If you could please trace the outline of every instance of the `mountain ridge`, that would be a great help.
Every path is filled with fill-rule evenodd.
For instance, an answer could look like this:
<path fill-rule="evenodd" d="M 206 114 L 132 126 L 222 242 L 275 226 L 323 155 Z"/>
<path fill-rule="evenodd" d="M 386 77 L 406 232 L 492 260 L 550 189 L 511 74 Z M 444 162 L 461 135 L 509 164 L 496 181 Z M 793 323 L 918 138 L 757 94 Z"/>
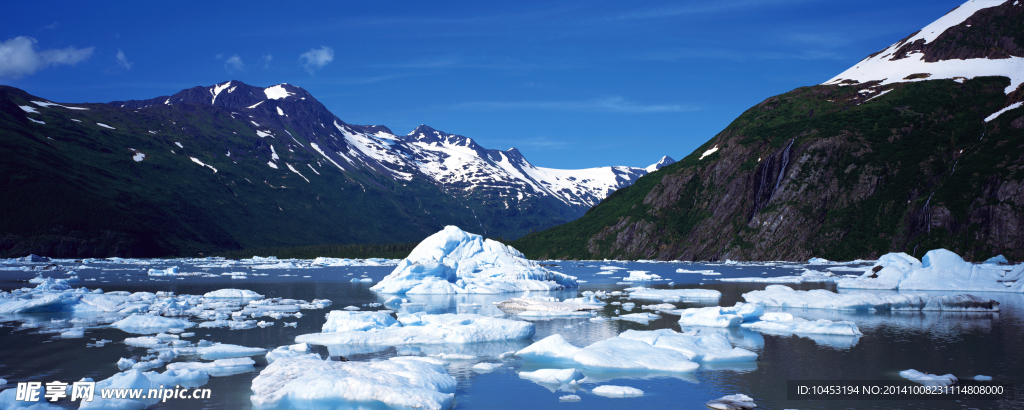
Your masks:
<path fill-rule="evenodd" d="M 233 80 L 206 87 L 193 87 L 170 96 L 99 104 L 58 104 L 11 87 L 0 86 L 0 139 L 4 140 L 0 168 L 8 178 L 0 183 L 1 208 L 9 218 L 0 224 L 0 254 L 14 256 L 31 253 L 71 257 L 196 255 L 202 252 L 258 247 L 321 244 L 415 242 L 451 223 L 492 236 L 514 237 L 575 218 L 610 192 L 646 172 L 638 168 L 597 168 L 614 178 L 590 178 L 592 183 L 564 193 L 549 186 L 571 183 L 560 174 L 543 179 L 522 171 L 537 170 L 516 150 L 470 150 L 471 139 L 448 134 L 449 143 L 409 142 L 386 127 L 348 125 L 301 88 L 286 84 L 259 88 Z M 555 170 L 585 177 L 597 171 Z"/>
<path fill-rule="evenodd" d="M 744 112 L 722 131 L 682 160 L 613 193 L 578 220 L 515 240 L 512 244 L 532 258 L 735 260 L 806 260 L 812 256 L 838 260 L 871 259 L 892 251 L 919 255 L 942 246 L 975 261 L 999 254 L 1024 260 L 1024 120 L 1021 57 L 1010 53 L 1004 58 L 973 58 L 991 52 L 989 45 L 961 41 L 958 49 L 944 52 L 948 58 L 929 62 L 908 43 L 924 51 L 932 42 L 966 38 L 961 29 L 974 29 L 995 38 L 1018 38 L 1021 20 L 991 16 L 1017 16 L 1024 5 L 1011 1 L 967 1 L 929 26 L 864 59 L 825 83 L 770 97 Z M 967 27 L 977 21 L 995 22 L 993 27 Z"/>

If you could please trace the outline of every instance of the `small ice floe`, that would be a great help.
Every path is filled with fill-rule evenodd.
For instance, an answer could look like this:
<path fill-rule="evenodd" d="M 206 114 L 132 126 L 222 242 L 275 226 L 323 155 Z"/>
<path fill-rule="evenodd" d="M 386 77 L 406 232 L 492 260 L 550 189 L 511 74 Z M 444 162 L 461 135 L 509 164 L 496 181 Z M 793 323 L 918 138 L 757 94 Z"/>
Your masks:
<path fill-rule="evenodd" d="M 645 312 L 625 314 L 611 318 L 617 320 L 623 320 L 635 322 L 640 323 L 646 325 L 651 321 L 656 320 L 661 318 L 661 316 L 657 314 Z"/>
<path fill-rule="evenodd" d="M 904 378 L 921 384 L 927 386 L 949 386 L 954 384 L 957 382 L 957 378 L 951 374 L 940 375 L 928 374 L 912 369 L 908 370 L 900 371 L 899 375 Z"/>
<path fill-rule="evenodd" d="M 227 289 L 221 289 L 204 294 L 204 298 L 225 298 L 248 299 L 263 299 L 264 296 L 253 291 L 244 289 L 237 289 L 229 288 Z"/>
<path fill-rule="evenodd" d="M 602 385 L 596 387 L 591 390 L 591 393 L 602 396 L 616 398 L 623 398 L 644 396 L 644 392 L 639 389 L 627 386 Z"/>
<path fill-rule="evenodd" d="M 434 315 L 421 312 L 409 314 L 399 314 L 397 322 L 388 314 L 380 312 L 363 312 L 332 311 L 330 315 L 338 315 L 333 319 L 329 316 L 322 333 L 303 334 L 296 337 L 295 341 L 321 345 L 354 345 L 358 346 L 375 345 L 396 346 L 421 344 L 426 345 L 528 339 L 534 335 L 535 328 L 532 323 L 482 316 L 474 314 L 440 314 Z M 340 315 L 344 312 L 350 315 Z"/>
<path fill-rule="evenodd" d="M 573 383 L 584 378 L 583 374 L 579 370 L 572 368 L 567 369 L 540 369 L 535 371 L 529 372 L 524 371 L 519 373 L 520 378 L 532 381 L 538 383 L 558 385 Z"/>
<path fill-rule="evenodd" d="M 323 407 L 414 408 L 426 410 L 442 410 L 452 407 L 457 381 L 446 372 L 443 361 L 421 357 L 396 357 L 385 360 L 362 362 L 343 362 L 318 359 L 307 355 L 298 357 L 279 359 L 268 365 L 252 382 L 251 402 L 255 408 L 302 408 Z"/>
<path fill-rule="evenodd" d="M 760 304 L 767 307 L 808 308 L 815 309 L 875 311 L 887 310 L 910 311 L 952 311 L 975 312 L 992 312 L 999 311 L 999 303 L 993 300 L 969 295 L 941 295 L 854 293 L 837 293 L 822 289 L 799 291 L 783 285 L 769 285 L 764 290 L 745 293 L 743 297 L 748 302 Z"/>
<path fill-rule="evenodd" d="M 728 395 L 721 398 L 712 400 L 706 403 L 706 407 L 717 410 L 746 410 L 753 409 L 757 407 L 752 398 L 743 394 L 736 394 L 732 395 Z"/>
<path fill-rule="evenodd" d="M 991 381 L 994 379 L 990 376 L 980 375 L 976 375 L 973 379 L 977 381 Z"/>
<path fill-rule="evenodd" d="M 65 339 L 74 338 L 84 338 L 84 328 L 80 327 L 74 327 L 64 331 L 60 333 L 60 337 Z"/>
<path fill-rule="evenodd" d="M 623 281 L 628 282 L 633 282 L 654 281 L 661 280 L 661 276 L 656 274 L 652 274 L 648 271 L 634 270 L 636 271 L 628 271 L 629 276 L 623 278 Z"/>
<path fill-rule="evenodd" d="M 196 324 L 185 319 L 172 318 L 147 314 L 137 314 L 137 313 L 114 323 L 110 325 L 130 333 L 143 334 L 150 334 L 164 332 L 172 328 L 189 328 L 195 326 Z"/>
<path fill-rule="evenodd" d="M 562 402 L 577 402 L 581 401 L 581 400 L 580 396 L 576 395 L 567 395 L 559 397 L 559 401 Z"/>
<path fill-rule="evenodd" d="M 469 234 L 454 226 L 447 226 L 445 229 L 425 239 L 387 276 L 370 289 L 378 292 L 397 294 L 492 294 L 523 291 L 556 290 L 579 287 L 575 278 L 561 273 L 548 270 L 527 259 L 518 251 L 501 243 L 473 234 Z"/>
<path fill-rule="evenodd" d="M 500 363 L 494 363 L 483 362 L 475 364 L 472 369 L 479 373 L 484 373 L 493 371 L 504 366 L 504 364 Z"/>
<path fill-rule="evenodd" d="M 261 348 L 249 347 L 231 344 L 218 343 L 214 343 L 209 346 L 202 346 L 195 348 L 195 353 L 205 360 L 223 359 L 250 356 L 264 354 L 268 350 Z"/>
<path fill-rule="evenodd" d="M 319 359 L 319 355 L 312 353 L 309 345 L 305 343 L 296 344 L 285 346 L 281 346 L 267 353 L 265 357 L 270 364 L 277 360 L 285 358 L 302 356 L 311 354 L 315 356 Z"/>
<path fill-rule="evenodd" d="M 182 370 L 203 371 L 214 377 L 221 377 L 253 371 L 255 362 L 253 359 L 246 357 L 234 358 L 214 360 L 213 362 L 179 362 L 167 364 L 167 370 Z"/>
<path fill-rule="evenodd" d="M 678 323 L 682 326 L 732 327 L 736 326 L 745 321 L 751 321 L 756 320 L 764 311 L 763 307 L 758 304 L 737 302 L 733 307 L 722 307 L 718 306 L 710 307 L 684 309 L 676 312 L 681 316 Z"/>
<path fill-rule="evenodd" d="M 512 311 L 521 317 L 530 318 L 573 317 L 587 317 L 592 316 L 592 311 L 601 309 L 602 302 L 591 299 L 583 301 L 578 300 L 560 301 L 552 297 L 544 297 L 535 296 L 529 297 L 514 298 L 497 303 L 497 307 L 503 310 Z"/>
<path fill-rule="evenodd" d="M 838 288 L 961 291 L 1024 292 L 1024 263 L 1008 271 L 997 264 L 974 264 L 964 261 L 959 255 L 944 249 L 937 249 L 928 252 L 920 261 L 913 257 L 904 253 L 890 253 L 882 256 L 873 267 L 866 268 L 861 277 L 839 280 L 837 284 Z"/>
<path fill-rule="evenodd" d="M 629 293 L 630 299 L 670 301 L 693 300 L 718 299 L 722 296 L 719 291 L 710 289 L 655 289 L 640 287 L 630 288 L 624 289 Z"/>
<path fill-rule="evenodd" d="M 675 372 L 688 373 L 697 369 L 699 365 L 687 359 L 685 355 L 670 349 L 658 348 L 641 341 L 618 337 L 600 341 L 583 348 L 575 347 L 564 340 L 561 335 L 555 334 L 539 341 L 516 353 L 516 355 L 529 362 L 571 365 L 587 368 L 611 370 L 629 370 Z"/>
<path fill-rule="evenodd" d="M 857 336 L 863 335 L 855 323 L 847 321 L 832 321 L 823 319 L 815 320 L 809 320 L 795 317 L 791 314 L 783 312 L 768 312 L 761 316 L 758 321 L 740 324 L 742 327 L 766 333 L 787 334 L 815 334 Z"/>

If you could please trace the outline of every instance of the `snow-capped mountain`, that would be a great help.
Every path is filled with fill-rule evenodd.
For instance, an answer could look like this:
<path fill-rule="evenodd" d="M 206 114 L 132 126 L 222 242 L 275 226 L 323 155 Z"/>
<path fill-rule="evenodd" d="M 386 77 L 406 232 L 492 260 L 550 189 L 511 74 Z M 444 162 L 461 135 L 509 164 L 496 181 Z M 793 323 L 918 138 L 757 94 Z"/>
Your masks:
<path fill-rule="evenodd" d="M 450 193 L 465 196 L 486 194 L 506 208 L 515 207 L 526 197 L 552 197 L 570 209 L 562 214 L 578 216 L 615 190 L 627 186 L 649 171 L 642 168 L 615 166 L 573 170 L 553 169 L 533 166 L 515 147 L 504 151 L 483 148 L 471 138 L 447 133 L 422 125 L 406 135 L 397 135 L 385 126 L 361 126 L 348 124 L 329 112 L 305 90 L 288 84 L 280 84 L 265 88 L 253 87 L 236 80 L 207 87 L 195 87 L 170 96 L 141 101 L 122 101 L 110 103 L 116 106 L 141 109 L 155 105 L 188 103 L 221 106 L 233 109 L 232 117 L 243 118 L 257 112 L 273 119 L 265 124 L 251 121 L 257 136 L 274 138 L 288 150 L 301 150 L 344 171 L 373 170 L 396 180 L 410 180 L 417 177 L 424 177 L 443 187 Z M 653 170 L 672 162 L 666 157 L 648 169 Z M 309 141 L 308 146 L 299 140 Z"/>
<path fill-rule="evenodd" d="M 1024 97 L 1024 38 L 1019 34 L 1024 15 L 1024 2 L 1017 0 L 970 0 L 920 30 L 880 51 L 865 58 L 852 67 L 822 84 L 829 85 L 852 85 L 865 86 L 859 92 L 869 99 L 883 95 L 892 89 L 891 84 L 942 79 L 949 79 L 959 82 L 977 77 L 1000 76 L 1010 78 L 1010 84 L 1003 90 L 1007 95 L 1018 94 L 1009 98 L 1004 108 L 1019 106 Z"/>
<path fill-rule="evenodd" d="M 303 89 L 285 83 L 261 88 L 230 80 L 210 87 L 196 87 L 153 99 L 94 104 L 58 104 L 11 87 L 0 86 L 0 175 L 18 175 L 0 180 L 3 216 L 0 220 L 0 254 L 46 254 L 52 256 L 159 256 L 256 247 L 322 244 L 416 242 L 450 224 L 492 237 L 516 238 L 533 231 L 574 220 L 617 189 L 628 185 L 648 172 L 642 168 L 612 167 L 572 170 L 536 167 L 514 148 L 502 151 L 484 148 L 472 139 L 422 126 L 403 136 L 383 126 L 364 126 L 345 123 Z"/>

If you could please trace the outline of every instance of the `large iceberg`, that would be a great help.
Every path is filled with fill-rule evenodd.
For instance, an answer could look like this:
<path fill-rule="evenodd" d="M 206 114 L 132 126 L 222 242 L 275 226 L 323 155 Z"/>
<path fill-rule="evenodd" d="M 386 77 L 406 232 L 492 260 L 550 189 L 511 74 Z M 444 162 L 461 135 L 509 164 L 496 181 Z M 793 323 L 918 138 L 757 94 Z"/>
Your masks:
<path fill-rule="evenodd" d="M 888 310 L 963 311 L 986 312 L 999 311 L 998 302 L 992 300 L 971 295 L 942 295 L 938 296 L 911 294 L 847 293 L 836 293 L 822 289 L 799 291 L 783 285 L 769 285 L 764 290 L 748 292 L 742 295 L 747 302 L 760 304 L 766 307 L 800 308 L 842 310 Z"/>
<path fill-rule="evenodd" d="M 386 360 L 363 362 L 341 362 L 319 359 L 306 355 L 301 357 L 282 358 L 271 363 L 253 380 L 251 401 L 255 408 L 317 409 L 324 408 L 411 408 L 429 410 L 442 410 L 452 406 L 457 381 L 449 375 L 443 366 L 444 362 L 435 359 L 418 357 L 396 357 Z"/>
<path fill-rule="evenodd" d="M 429 345 L 438 344 L 489 342 L 495 341 L 528 339 L 534 335 L 535 328 L 532 323 L 482 316 L 474 314 L 442 314 L 434 315 L 421 312 L 410 314 L 399 314 L 397 322 L 381 318 L 377 312 L 352 312 L 344 311 L 344 313 L 332 313 L 324 327 L 322 333 L 303 334 L 296 337 L 296 342 L 320 345 L 373 346 Z"/>
<path fill-rule="evenodd" d="M 527 259 L 518 251 L 497 241 L 486 239 L 479 235 L 467 233 L 455 226 L 447 226 L 441 231 L 426 238 L 386 277 L 370 289 L 381 293 L 400 294 L 449 294 L 464 293 L 491 294 L 524 291 L 544 291 L 578 287 L 575 277 L 548 270 Z"/>
<path fill-rule="evenodd" d="M 904 253 L 890 253 L 882 256 L 874 266 L 866 270 L 860 277 L 838 280 L 837 287 L 842 288 L 867 289 L 965 291 L 1018 292 L 1024 292 L 1024 263 L 1012 269 L 991 263 L 975 264 L 964 261 L 959 255 L 945 249 L 935 249 L 925 254 L 921 261 Z"/>

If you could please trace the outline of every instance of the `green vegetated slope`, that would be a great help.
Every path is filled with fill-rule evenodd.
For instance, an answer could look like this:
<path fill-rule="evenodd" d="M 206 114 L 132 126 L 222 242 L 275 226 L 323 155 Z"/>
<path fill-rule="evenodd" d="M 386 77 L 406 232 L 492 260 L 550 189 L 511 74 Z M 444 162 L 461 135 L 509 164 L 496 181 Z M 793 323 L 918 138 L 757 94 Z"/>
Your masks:
<path fill-rule="evenodd" d="M 309 143 L 285 145 L 280 138 L 256 138 L 246 119 L 234 119 L 230 108 L 182 104 L 154 106 L 143 110 L 122 109 L 104 104 L 73 104 L 89 110 L 74 110 L 56 106 L 42 107 L 30 101 L 46 101 L 13 88 L 0 86 L 0 256 L 21 256 L 31 253 L 60 257 L 194 255 L 232 249 L 336 243 L 341 244 L 415 242 L 442 228 L 447 222 L 471 227 L 475 220 L 469 209 L 431 183 L 419 180 L 397 182 L 369 174 L 349 171 L 341 172 L 327 161 L 316 161 L 310 150 L 288 149 Z M 277 170 L 269 165 L 272 142 L 281 158 Z M 140 163 L 132 159 L 139 153 L 146 154 Z M 28 113 L 18 106 L 30 107 L 39 113 Z M 292 164 L 298 172 L 289 171 L 285 164 Z"/>
<path fill-rule="evenodd" d="M 512 244 L 531 258 L 587 258 L 715 260 L 805 260 L 813 256 L 839 260 L 874 257 L 899 250 L 920 257 L 928 250 L 943 247 L 977 261 L 1001 253 L 1012 259 L 1024 260 L 1024 108 L 1009 110 L 987 124 L 983 118 L 1024 97 L 1024 90 L 1005 95 L 1009 80 L 1004 77 L 978 77 L 967 81 L 935 80 L 883 86 L 885 94 L 872 99 L 859 92 L 878 84 L 803 87 L 768 99 L 746 111 L 728 127 L 686 158 L 612 194 L 578 220 L 519 239 Z"/>

